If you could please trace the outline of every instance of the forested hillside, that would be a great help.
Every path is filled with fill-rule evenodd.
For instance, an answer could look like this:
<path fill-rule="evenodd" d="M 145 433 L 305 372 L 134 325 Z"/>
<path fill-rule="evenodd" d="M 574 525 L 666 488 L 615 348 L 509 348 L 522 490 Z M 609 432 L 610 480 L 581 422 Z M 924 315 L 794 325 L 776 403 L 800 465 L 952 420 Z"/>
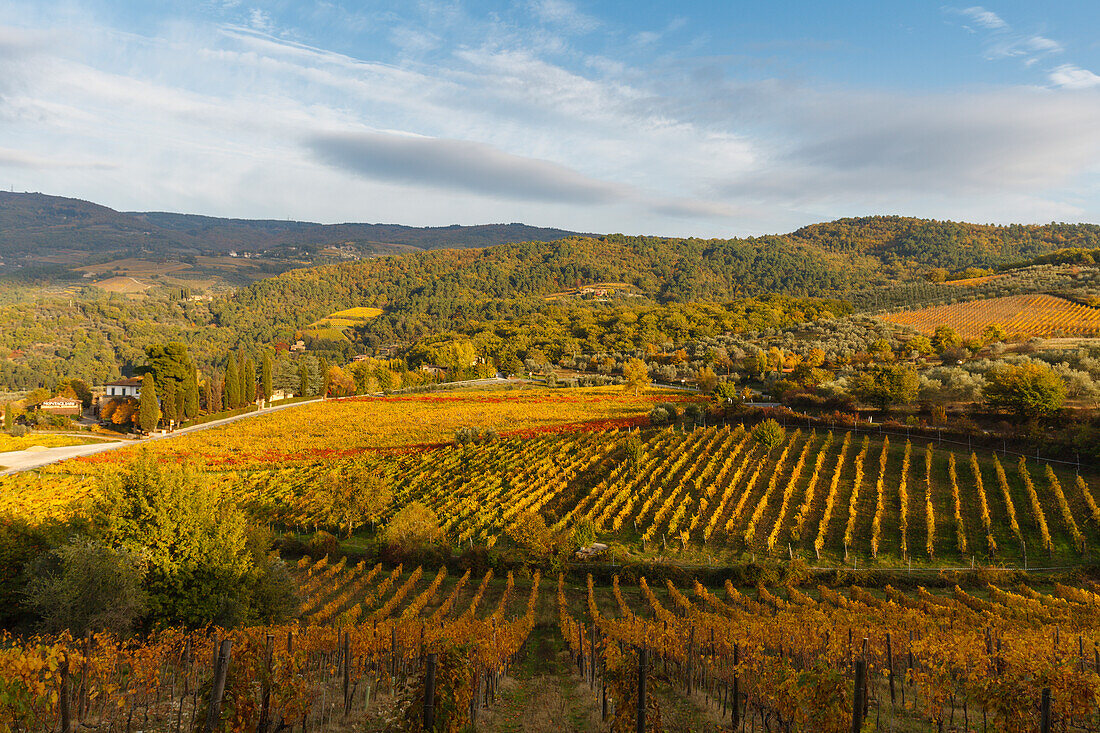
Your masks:
<path fill-rule="evenodd" d="M 488 319 L 517 317 L 539 309 L 544 296 L 585 283 L 618 282 L 627 284 L 637 295 L 664 302 L 720 301 L 766 293 L 809 295 L 839 292 L 872 272 L 866 263 L 844 266 L 840 259 L 775 237 L 737 240 L 670 239 L 613 235 L 601 238 L 575 237 L 549 243 L 520 243 L 481 250 L 447 251 L 383 258 L 293 272 L 256 283 L 216 302 L 210 307 L 220 325 L 229 327 L 253 341 L 271 340 L 310 323 L 331 312 L 355 305 L 371 305 L 386 309 L 386 314 L 372 322 L 372 327 L 403 331 L 414 321 L 433 328 L 451 329 L 456 321 L 472 318 Z"/>
<path fill-rule="evenodd" d="M 1083 284 L 1080 275 L 1040 265 L 993 278 L 959 280 L 976 267 L 983 272 L 1023 261 L 1090 263 L 1100 240 L 1100 226 L 1066 225 L 998 227 L 876 216 L 814 225 L 788 235 L 738 239 L 684 239 L 609 235 L 602 237 L 573 236 L 549 242 L 522 242 L 484 248 L 420 251 L 290 271 L 209 300 L 194 299 L 167 279 L 157 280 L 140 296 L 124 297 L 91 286 L 35 292 L 20 286 L 0 296 L 0 385 L 20 390 L 72 376 L 96 380 L 117 375 L 151 343 L 178 339 L 192 346 L 200 365 L 222 358 L 227 349 L 306 339 L 308 348 L 337 359 L 396 346 L 399 353 L 421 341 L 468 337 L 483 343 L 525 343 L 550 353 L 632 350 L 646 345 L 789 325 L 824 312 L 837 316 L 850 311 L 845 299 L 861 311 L 1054 290 L 1070 298 Z M 299 236 L 296 223 L 234 221 L 160 214 L 147 217 L 172 235 L 191 239 L 236 229 L 245 238 L 264 230 L 273 236 Z M 134 234 L 109 209 L 75 207 L 70 213 L 54 210 L 57 231 L 76 232 L 69 219 L 89 222 L 108 240 Z M 354 329 L 310 328 L 333 312 L 364 305 L 383 311 Z M 428 231 L 394 227 L 391 237 L 424 244 Z M 8 211 L 0 223 L 23 226 L 28 217 Z M 492 228 L 464 228 L 479 238 Z"/>
<path fill-rule="evenodd" d="M 1008 225 L 998 226 L 898 217 L 865 217 L 844 219 L 803 227 L 790 235 L 790 239 L 833 252 L 875 256 L 886 269 L 900 275 L 934 267 L 959 270 L 971 267 L 986 268 L 1031 258 L 1062 248 L 1090 248 L 1100 246 L 1100 226 L 1091 224 Z"/>
<path fill-rule="evenodd" d="M 549 241 L 573 234 L 563 229 L 533 227 L 521 224 L 490 224 L 473 226 L 420 227 L 354 223 L 330 225 L 296 221 L 231 219 L 159 212 L 121 212 L 86 201 L 34 193 L 0 192 L 0 265 L 6 257 L 14 262 L 62 265 L 86 264 L 90 257 L 141 253 L 156 256 L 202 253 L 217 254 L 236 250 L 261 251 L 290 247 L 356 244 L 365 249 L 385 252 L 423 249 L 483 247 L 516 241 Z"/>

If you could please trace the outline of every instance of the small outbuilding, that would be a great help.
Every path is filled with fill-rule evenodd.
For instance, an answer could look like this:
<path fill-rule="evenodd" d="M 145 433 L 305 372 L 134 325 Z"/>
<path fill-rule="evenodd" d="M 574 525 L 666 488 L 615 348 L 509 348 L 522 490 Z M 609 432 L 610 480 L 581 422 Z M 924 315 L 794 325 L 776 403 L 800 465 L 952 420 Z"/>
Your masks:
<path fill-rule="evenodd" d="M 56 415 L 76 417 L 80 416 L 83 412 L 83 405 L 80 400 L 66 397 L 53 397 L 42 402 L 39 406 L 40 411 Z"/>

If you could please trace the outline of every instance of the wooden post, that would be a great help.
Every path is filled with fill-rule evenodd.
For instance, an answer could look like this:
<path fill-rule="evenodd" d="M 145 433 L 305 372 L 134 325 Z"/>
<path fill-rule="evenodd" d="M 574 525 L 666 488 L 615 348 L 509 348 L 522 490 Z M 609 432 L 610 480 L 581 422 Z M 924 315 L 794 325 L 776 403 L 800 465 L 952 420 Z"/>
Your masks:
<path fill-rule="evenodd" d="M 735 670 L 733 679 L 732 700 L 732 726 L 735 731 L 740 724 L 739 682 L 739 678 Z M 739 663 L 739 645 L 734 643 L 733 656 L 733 662 L 735 669 Z"/>
<path fill-rule="evenodd" d="M 258 733 L 268 733 L 270 726 L 270 709 L 271 687 L 274 635 L 268 633 L 266 640 L 264 662 L 264 675 L 261 681 L 261 688 L 262 696 L 260 718 L 258 726 Z"/>
<path fill-rule="evenodd" d="M 60 672 L 60 691 L 59 700 L 61 724 L 61 733 L 72 733 L 72 722 L 70 716 L 70 697 L 69 660 L 67 652 L 63 654 Z"/>
<path fill-rule="evenodd" d="M 350 670 L 351 672 L 350 637 L 350 631 L 345 631 L 343 638 L 343 649 L 342 654 L 343 660 L 343 681 L 344 711 L 345 717 L 350 713 L 351 703 Z"/>
<path fill-rule="evenodd" d="M 886 637 L 888 672 L 889 687 L 892 707 L 895 703 L 895 689 L 893 665 L 892 646 L 891 632 L 887 632 Z"/>
<path fill-rule="evenodd" d="M 693 679 L 693 663 L 694 643 L 695 629 L 693 625 L 690 629 L 686 663 L 686 691 L 688 696 L 692 695 Z"/>
<path fill-rule="evenodd" d="M 636 733 L 645 733 L 646 727 L 646 681 L 647 649 L 643 647 L 639 652 L 638 661 L 638 687 L 636 721 Z"/>
<path fill-rule="evenodd" d="M 596 647 L 597 625 L 593 622 L 590 635 L 589 681 L 590 690 L 595 688 L 596 674 Z"/>
<path fill-rule="evenodd" d="M 424 730 L 429 731 L 434 730 L 434 702 L 436 678 L 436 674 L 437 654 L 433 652 L 426 655 L 425 687 L 423 709 L 423 724 Z"/>
<path fill-rule="evenodd" d="M 578 624 L 577 629 L 578 655 L 577 661 L 578 667 L 578 672 L 583 680 L 584 676 L 584 664 L 585 660 L 584 647 L 584 624 Z"/>
<path fill-rule="evenodd" d="M 863 659 L 857 659 L 855 662 L 855 680 L 852 707 L 852 733 L 858 733 L 862 730 L 863 708 L 863 694 L 865 683 L 865 668 Z"/>
<path fill-rule="evenodd" d="M 88 631 L 85 636 L 83 646 L 81 669 L 79 685 L 77 693 L 77 715 L 76 719 L 78 724 L 83 722 L 86 712 L 88 695 L 87 689 L 88 662 L 91 652 L 92 632 Z"/>
<path fill-rule="evenodd" d="M 1049 687 L 1042 690 L 1041 703 L 1041 733 L 1051 733 L 1051 692 Z"/>
<path fill-rule="evenodd" d="M 391 625 L 391 676 L 394 686 L 396 683 L 397 671 L 397 647 L 396 624 Z"/>
<path fill-rule="evenodd" d="M 187 696 L 190 692 L 189 688 L 191 667 L 192 663 L 191 658 L 192 639 L 189 635 L 185 644 L 183 659 L 184 671 L 184 679 L 183 696 Z M 182 697 L 181 699 L 181 710 L 182 708 Z"/>
<path fill-rule="evenodd" d="M 232 639 L 224 639 L 221 644 L 217 655 L 207 717 L 203 729 L 203 733 L 212 733 L 220 722 L 220 709 L 222 698 L 224 694 L 227 671 L 230 659 Z"/>

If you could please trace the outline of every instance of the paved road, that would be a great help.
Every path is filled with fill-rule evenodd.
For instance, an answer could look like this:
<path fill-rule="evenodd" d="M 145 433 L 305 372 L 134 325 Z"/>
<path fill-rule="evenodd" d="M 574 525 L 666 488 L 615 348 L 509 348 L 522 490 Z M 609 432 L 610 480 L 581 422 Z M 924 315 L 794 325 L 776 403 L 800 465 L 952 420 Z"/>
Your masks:
<path fill-rule="evenodd" d="M 240 420 L 288 408 L 320 401 L 319 399 L 267 408 L 178 430 L 172 433 L 152 436 L 141 441 L 125 440 L 86 445 L 51 448 L 40 450 L 28 450 L 0 453 L 0 465 L 7 469 L 0 471 L 0 476 L 36 469 L 46 465 L 76 457 L 85 456 L 116 449 L 142 442 L 168 439 L 191 432 L 208 429 Z"/>

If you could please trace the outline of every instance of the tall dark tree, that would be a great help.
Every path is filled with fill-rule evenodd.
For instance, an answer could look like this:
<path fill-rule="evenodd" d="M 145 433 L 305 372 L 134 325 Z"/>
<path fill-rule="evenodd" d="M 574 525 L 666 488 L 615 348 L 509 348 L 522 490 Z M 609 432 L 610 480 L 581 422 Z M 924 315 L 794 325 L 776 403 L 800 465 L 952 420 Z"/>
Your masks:
<path fill-rule="evenodd" d="M 262 366 L 262 372 L 261 377 L 263 397 L 266 403 L 270 403 L 273 392 L 273 366 L 270 354 L 265 353 L 263 357 Z"/>
<path fill-rule="evenodd" d="M 143 377 L 142 386 L 139 399 L 138 416 L 138 426 L 145 433 L 151 432 L 156 426 L 160 419 L 160 410 L 158 402 L 155 378 L 152 373 L 146 373 Z"/>
<path fill-rule="evenodd" d="M 192 372 L 194 367 L 186 346 L 179 342 L 171 342 L 165 345 L 152 345 L 146 348 L 147 367 L 139 368 L 139 372 L 147 370 L 153 372 L 158 384 L 162 384 L 169 379 L 179 384 L 183 383 Z"/>
<path fill-rule="evenodd" d="M 257 388 L 256 367 L 253 359 L 250 357 L 244 360 L 242 368 L 242 402 L 245 404 L 255 403 L 257 395 Z"/>
<path fill-rule="evenodd" d="M 300 397 L 309 395 L 309 372 L 304 361 L 305 360 L 299 360 L 298 371 L 299 383 L 297 395 Z"/>
<path fill-rule="evenodd" d="M 161 416 L 164 423 L 169 425 L 179 420 L 180 418 L 177 408 L 177 387 L 175 381 L 167 378 L 163 383 L 159 385 L 159 391 Z"/>
<path fill-rule="evenodd" d="M 228 409 L 235 409 L 241 405 L 241 383 L 236 356 L 231 356 L 228 363 L 225 376 L 225 388 L 226 402 L 225 407 Z"/>
<path fill-rule="evenodd" d="M 242 351 L 238 351 L 236 358 L 236 363 L 238 383 L 238 401 L 235 407 L 240 407 L 247 403 L 247 394 L 246 377 L 244 368 L 245 364 L 245 358 Z"/>
<path fill-rule="evenodd" d="M 323 397 L 327 397 L 329 389 L 328 374 L 328 360 L 321 356 L 318 360 L 318 367 L 321 384 L 317 392 Z"/>
<path fill-rule="evenodd" d="M 184 401 L 183 414 L 186 419 L 192 419 L 199 414 L 200 402 L 199 389 L 197 375 L 193 367 L 192 370 L 184 384 Z"/>
<path fill-rule="evenodd" d="M 224 376 L 219 372 L 214 372 L 209 381 L 211 402 L 208 405 L 208 411 L 211 413 L 221 412 L 224 408 L 225 402 L 225 396 L 224 392 L 225 386 Z"/>

